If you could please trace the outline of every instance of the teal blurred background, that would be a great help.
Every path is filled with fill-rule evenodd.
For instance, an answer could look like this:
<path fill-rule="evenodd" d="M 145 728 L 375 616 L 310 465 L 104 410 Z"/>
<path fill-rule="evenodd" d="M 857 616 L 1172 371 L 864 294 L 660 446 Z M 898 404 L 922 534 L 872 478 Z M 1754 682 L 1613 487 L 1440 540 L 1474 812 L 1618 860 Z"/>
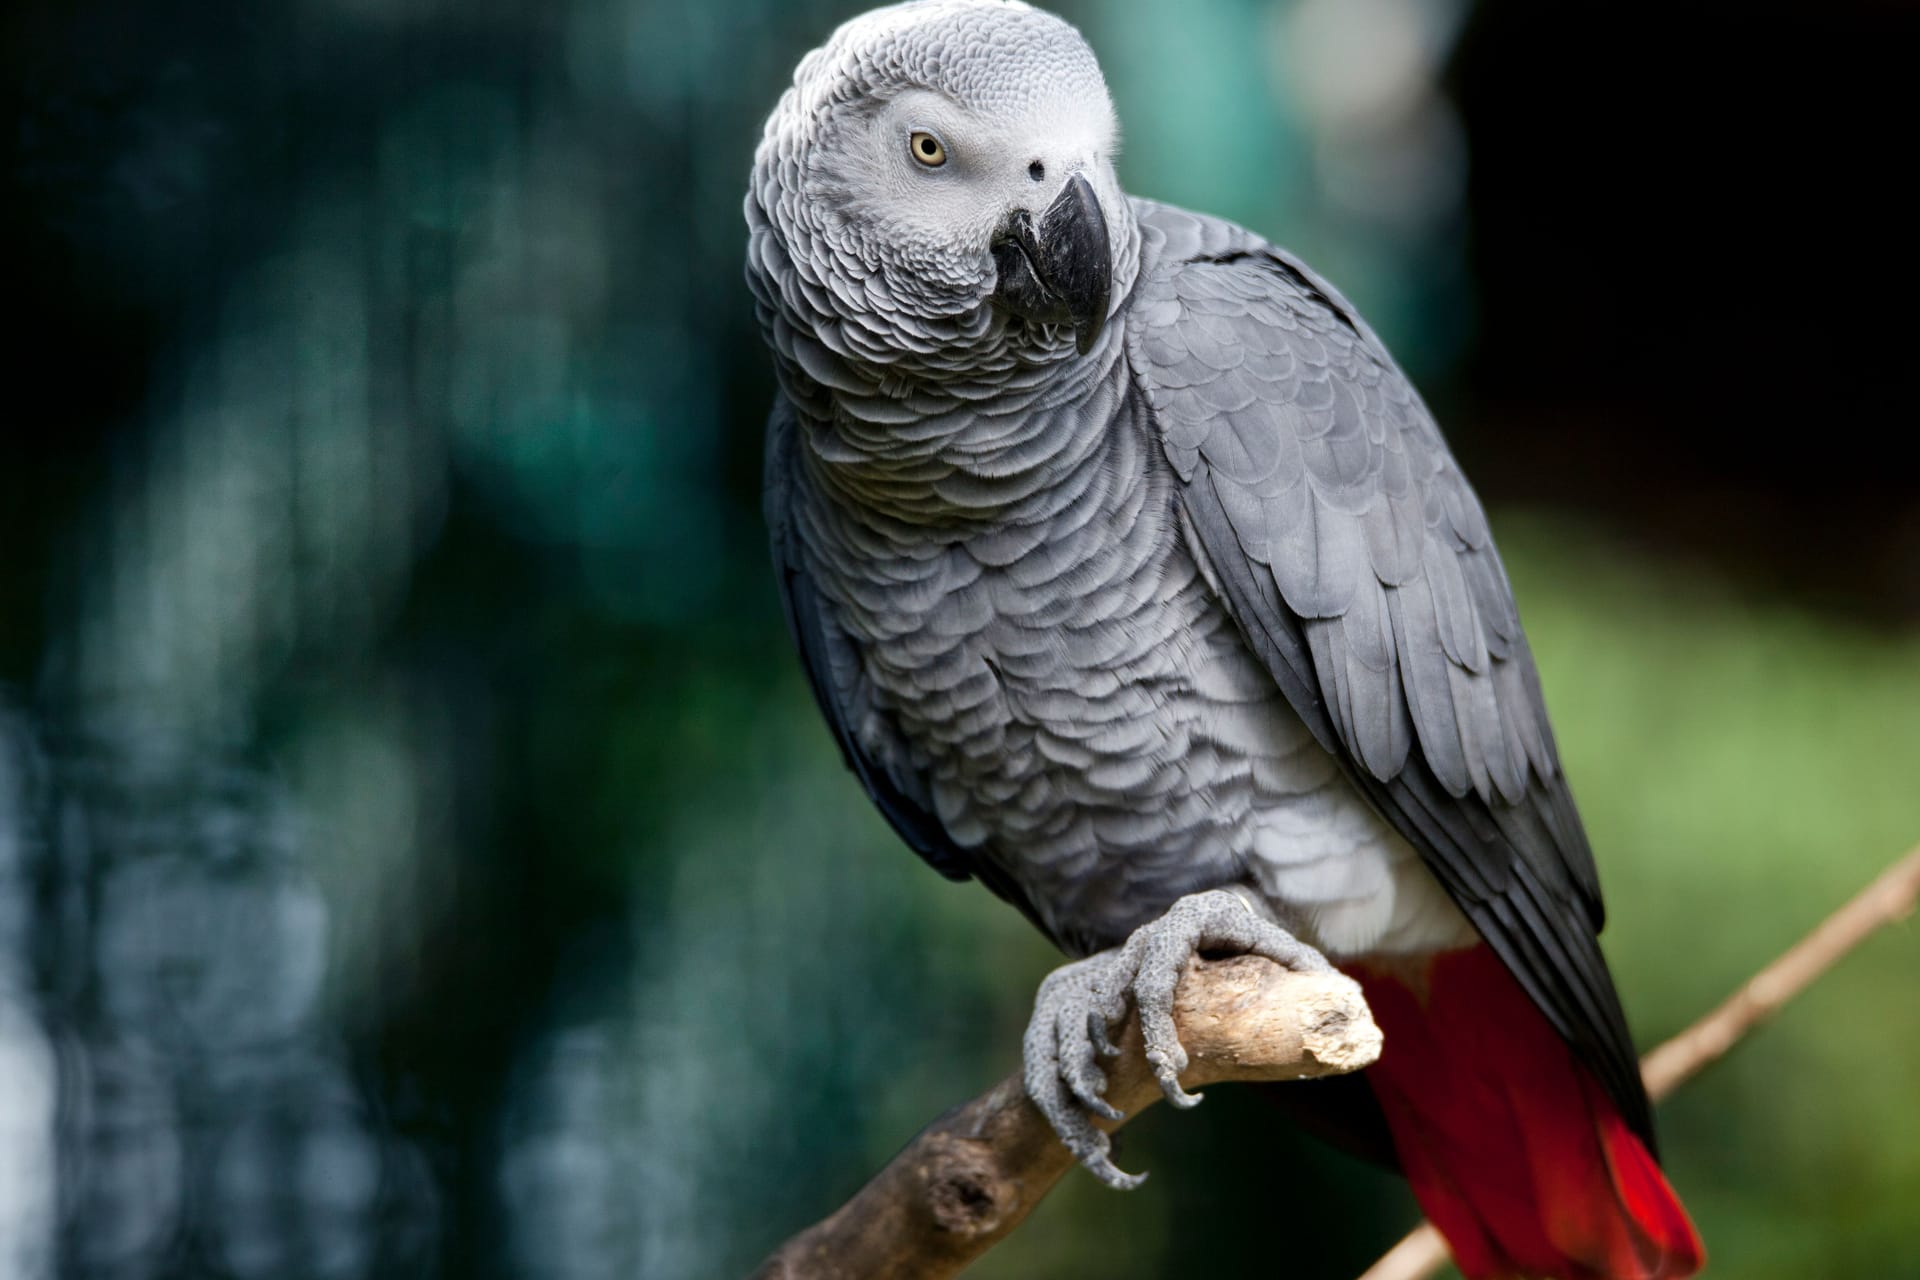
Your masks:
<path fill-rule="evenodd" d="M 927 1120 L 1010 1070 L 1033 988 L 1057 957 L 1002 903 L 929 874 L 871 812 L 817 720 L 778 616 L 757 509 L 759 433 L 772 386 L 740 275 L 743 183 L 760 124 L 798 59 L 858 6 L 593 0 L 302 0 L 285 4 L 24 0 L 0 18 L 8 149 L 0 216 L 9 265 L 0 541 L 0 1277 L 730 1277 L 841 1200 Z M 1764 6 L 1737 20 L 1686 7 L 1449 0 L 1129 0 L 1064 6 L 1103 58 L 1126 132 L 1121 174 L 1133 191 L 1233 217 L 1298 249 L 1354 297 L 1423 385 L 1493 512 L 1612 905 L 1607 945 L 1643 1044 L 1682 1028 L 1920 837 L 1920 492 L 1905 451 L 1913 426 L 1906 228 L 1889 194 L 1907 150 L 1913 11 L 1865 2 Z M 1662 1110 L 1668 1165 L 1725 1277 L 1920 1277 L 1920 938 L 1911 926 L 1884 933 Z M 976 1273 L 986 1278 L 1277 1273 L 1350 1280 L 1416 1216 L 1399 1183 L 1311 1145 L 1232 1088 L 1128 1130 L 1122 1160 L 1156 1177 L 1125 1198 L 1075 1175 Z"/>

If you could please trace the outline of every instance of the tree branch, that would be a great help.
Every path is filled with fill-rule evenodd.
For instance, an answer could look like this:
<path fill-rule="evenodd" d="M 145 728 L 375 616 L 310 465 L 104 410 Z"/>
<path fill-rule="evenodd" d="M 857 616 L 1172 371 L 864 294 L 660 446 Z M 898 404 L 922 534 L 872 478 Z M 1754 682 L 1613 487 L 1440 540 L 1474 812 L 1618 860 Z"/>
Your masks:
<path fill-rule="evenodd" d="M 1746 1034 L 1773 1015 L 1875 931 L 1912 913 L 1920 899 L 1920 847 L 1916 847 L 1889 867 L 1868 886 L 1699 1021 L 1642 1057 L 1642 1074 L 1649 1096 L 1656 1102 L 1730 1050 Z M 1422 1223 L 1374 1264 L 1359 1280 L 1426 1280 L 1445 1264 L 1449 1256 L 1444 1240 L 1430 1223 Z"/>
<path fill-rule="evenodd" d="M 935 1120 L 837 1212 L 789 1240 L 756 1271 L 754 1280 L 849 1280 L 879 1276 L 932 1280 L 953 1275 L 1015 1229 L 1074 1161 L 1027 1098 L 1018 1072 L 981 1096 Z M 1344 1073 L 1376 1061 L 1382 1040 L 1356 983 L 1340 974 L 1296 974 L 1258 956 L 1240 956 L 1218 961 L 1191 960 L 1176 994 L 1175 1022 L 1191 1063 L 1180 1082 L 1189 1087 L 1238 1080 L 1289 1080 Z M 1137 1019 L 1130 1018 L 1119 1042 L 1122 1053 L 1108 1068 L 1108 1098 L 1130 1118 L 1163 1096 L 1143 1056 Z M 1125 1122 L 1097 1122 L 1110 1132 Z"/>
<path fill-rule="evenodd" d="M 936 1280 L 954 1275 L 1014 1230 L 1074 1162 L 1029 1101 L 1017 1072 L 981 1096 L 935 1120 L 837 1212 L 787 1241 L 757 1271 L 753 1280 L 846 1280 L 874 1276 Z M 1284 1080 L 1343 1073 L 1370 1065 L 1380 1053 L 1381 1038 L 1356 984 L 1339 975 L 1298 975 L 1256 956 L 1193 962 L 1179 987 L 1175 1018 L 1192 1063 L 1181 1082 L 1189 1088 L 1235 1080 Z M 1920 899 L 1920 848 L 1916 848 L 1706 1016 L 1647 1055 L 1641 1065 L 1650 1096 L 1658 1100 L 1725 1053 L 1877 929 L 1910 913 Z M 1427 1280 L 1448 1260 L 1445 1243 L 1431 1225 L 1424 1222 L 1370 1268 L 1360 1280 Z M 1121 1038 L 1122 1057 L 1109 1067 L 1109 1099 L 1130 1118 L 1162 1096 L 1143 1058 L 1137 1022 L 1130 1018 Z M 1097 1122 L 1110 1132 L 1126 1122 Z"/>

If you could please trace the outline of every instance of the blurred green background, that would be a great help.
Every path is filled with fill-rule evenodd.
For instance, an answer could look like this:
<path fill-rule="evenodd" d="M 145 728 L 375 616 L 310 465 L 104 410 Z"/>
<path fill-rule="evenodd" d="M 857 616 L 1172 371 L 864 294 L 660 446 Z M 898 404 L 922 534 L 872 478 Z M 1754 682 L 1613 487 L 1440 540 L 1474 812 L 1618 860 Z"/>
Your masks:
<path fill-rule="evenodd" d="M 305 0 L 284 4 L 23 0 L 0 17 L 9 127 L 0 226 L 10 261 L 0 540 L 0 1277 L 730 1277 L 841 1200 L 927 1120 L 1010 1070 L 1033 987 L 1057 958 L 1001 903 L 928 873 L 872 814 L 816 718 L 778 616 L 757 509 L 759 432 L 772 387 L 740 274 L 744 178 L 760 124 L 800 56 L 857 6 L 592 0 Z M 1609 952 L 1643 1044 L 1684 1027 L 1920 836 L 1920 492 L 1903 452 L 1912 424 L 1905 240 L 1892 200 L 1916 20 L 1899 6 L 1782 4 L 1748 20 L 1648 4 L 1537 6 L 1514 0 L 1128 0 L 1064 6 L 1103 58 L 1126 131 L 1121 171 L 1131 190 L 1233 217 L 1302 251 L 1358 302 L 1424 386 L 1492 510 L 1610 897 Z M 1920 935 L 1888 930 L 1662 1110 L 1670 1174 L 1696 1214 L 1718 1274 L 1762 1280 L 1920 1276 Z M 1350 1280 L 1415 1217 L 1401 1185 L 1296 1137 L 1257 1099 L 1221 1088 L 1193 1115 L 1157 1112 L 1126 1133 L 1122 1161 L 1156 1177 L 1124 1198 L 1075 1174 L 977 1275 L 1135 1277 L 1262 1272 Z"/>

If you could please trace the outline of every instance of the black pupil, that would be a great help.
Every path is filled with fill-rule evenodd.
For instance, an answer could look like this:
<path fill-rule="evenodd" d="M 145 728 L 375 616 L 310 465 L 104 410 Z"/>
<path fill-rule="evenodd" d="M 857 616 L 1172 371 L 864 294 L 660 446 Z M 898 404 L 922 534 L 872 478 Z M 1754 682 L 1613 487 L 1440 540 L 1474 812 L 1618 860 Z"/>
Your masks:
<path fill-rule="evenodd" d="M 935 154 L 936 146 L 935 142 L 930 138 L 923 138 L 920 143 L 920 147 L 921 151 L 924 155 L 931 156 Z"/>

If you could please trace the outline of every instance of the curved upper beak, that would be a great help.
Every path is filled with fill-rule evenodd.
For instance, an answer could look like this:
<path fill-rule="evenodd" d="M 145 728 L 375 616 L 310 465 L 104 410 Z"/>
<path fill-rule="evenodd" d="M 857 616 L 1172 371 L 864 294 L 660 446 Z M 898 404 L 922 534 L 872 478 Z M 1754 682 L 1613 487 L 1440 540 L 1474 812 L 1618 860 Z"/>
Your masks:
<path fill-rule="evenodd" d="M 1092 188 L 1083 175 L 1076 173 L 1037 219 L 1026 210 L 1016 210 L 994 242 L 992 250 L 998 277 L 992 301 L 1014 313 L 1041 323 L 1072 323 L 1079 352 L 1086 355 L 1104 328 L 1108 314 L 1112 269 L 1110 245 L 1104 214 Z"/>

